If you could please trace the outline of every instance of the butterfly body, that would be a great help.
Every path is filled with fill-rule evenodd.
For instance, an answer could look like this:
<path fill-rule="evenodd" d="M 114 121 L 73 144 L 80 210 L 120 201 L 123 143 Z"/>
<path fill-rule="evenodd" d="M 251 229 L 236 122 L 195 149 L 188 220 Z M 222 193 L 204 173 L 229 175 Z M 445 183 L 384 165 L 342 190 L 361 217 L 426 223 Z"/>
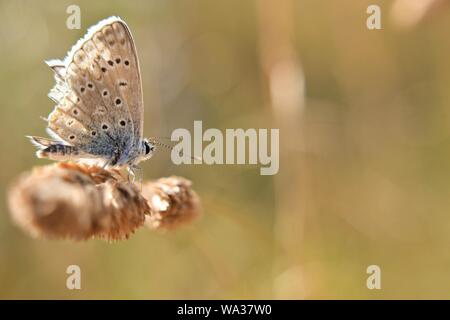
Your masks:
<path fill-rule="evenodd" d="M 110 17 L 91 27 L 86 35 L 75 44 L 64 60 L 51 60 L 46 62 L 54 72 L 56 84 L 49 93 L 49 97 L 57 103 L 47 120 L 48 124 L 47 131 L 52 138 L 28 137 L 39 149 L 37 157 L 61 161 L 68 160 L 91 162 L 105 166 L 124 166 L 133 167 L 139 162 L 150 158 L 155 147 L 152 143 L 143 138 L 143 106 L 142 89 L 139 65 L 135 45 L 129 29 L 125 22 L 117 17 Z"/>

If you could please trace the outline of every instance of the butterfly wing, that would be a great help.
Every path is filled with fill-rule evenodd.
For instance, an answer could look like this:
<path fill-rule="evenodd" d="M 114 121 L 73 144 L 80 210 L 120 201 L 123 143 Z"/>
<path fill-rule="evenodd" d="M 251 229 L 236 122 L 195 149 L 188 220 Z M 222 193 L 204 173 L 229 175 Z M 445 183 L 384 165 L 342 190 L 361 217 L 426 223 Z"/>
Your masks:
<path fill-rule="evenodd" d="M 109 164 L 126 163 L 136 154 L 142 138 L 143 122 L 143 106 L 141 81 L 138 60 L 134 42 L 129 29 L 123 20 L 117 17 L 110 17 L 91 27 L 86 35 L 70 51 L 64 61 L 54 60 L 47 62 L 55 72 L 56 86 L 50 91 L 49 96 L 58 103 L 48 118 L 48 128 L 51 134 L 85 153 L 109 160 Z"/>

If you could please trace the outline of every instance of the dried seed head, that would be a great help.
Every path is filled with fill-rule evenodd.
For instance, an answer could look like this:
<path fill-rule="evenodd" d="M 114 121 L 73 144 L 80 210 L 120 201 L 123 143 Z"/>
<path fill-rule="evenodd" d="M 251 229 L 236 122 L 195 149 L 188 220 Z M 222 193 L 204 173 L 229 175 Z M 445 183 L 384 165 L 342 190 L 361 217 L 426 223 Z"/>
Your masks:
<path fill-rule="evenodd" d="M 199 200 L 197 194 L 192 190 L 190 181 L 180 177 L 161 178 L 155 182 L 143 183 L 141 195 L 140 187 L 131 182 L 119 170 L 113 169 L 105 170 L 99 167 L 68 163 L 57 163 L 57 164 L 36 168 L 30 172 L 23 174 L 9 191 L 9 205 L 13 220 L 23 229 L 35 237 L 56 238 L 65 238 L 77 240 L 82 240 L 92 238 L 101 238 L 107 240 L 117 240 L 126 238 L 145 222 L 152 229 L 172 229 L 182 224 L 189 222 L 199 214 Z"/>
<path fill-rule="evenodd" d="M 13 220 L 22 228 L 34 236 L 50 238 L 67 238 L 79 240 L 97 237 L 109 240 L 116 240 L 126 238 L 144 223 L 145 215 L 149 210 L 146 200 L 141 196 L 137 187 L 125 178 L 116 170 L 107 171 L 98 167 L 63 163 L 36 168 L 30 173 L 25 174 L 11 187 L 9 195 L 9 203 Z"/>
<path fill-rule="evenodd" d="M 142 188 L 142 193 L 147 200 L 150 207 L 150 215 L 146 215 L 146 224 L 150 229 L 167 230 L 171 230 L 183 224 L 190 222 L 199 215 L 200 210 L 199 199 L 197 195 L 191 188 L 192 183 L 188 180 L 181 177 L 174 177 L 162 178 L 154 182 L 145 183 Z"/>

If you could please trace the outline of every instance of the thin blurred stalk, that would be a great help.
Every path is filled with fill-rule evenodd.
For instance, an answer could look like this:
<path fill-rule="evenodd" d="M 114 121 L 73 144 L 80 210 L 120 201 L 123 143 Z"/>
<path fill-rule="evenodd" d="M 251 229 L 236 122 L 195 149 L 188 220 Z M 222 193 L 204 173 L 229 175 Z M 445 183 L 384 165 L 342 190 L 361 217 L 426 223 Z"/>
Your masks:
<path fill-rule="evenodd" d="M 411 29 L 422 22 L 423 20 L 428 18 L 432 16 L 437 13 L 440 13 L 448 8 L 450 4 L 450 1 L 446 0 L 396 0 L 392 5 L 390 12 L 390 16 L 391 20 L 395 27 L 402 29 L 407 30 Z"/>
<path fill-rule="evenodd" d="M 264 76 L 264 85 L 268 90 L 269 94 L 270 108 L 275 120 L 275 124 L 280 130 L 280 171 L 275 177 L 275 201 L 276 205 L 274 237 L 277 244 L 283 252 L 275 262 L 274 298 L 303 298 L 307 294 L 300 274 L 291 278 L 300 280 L 288 283 L 281 280 L 287 278 L 282 275 L 293 270 L 300 272 L 298 265 L 302 263 L 300 250 L 304 235 L 305 218 L 307 211 L 308 202 L 309 178 L 305 169 L 304 161 L 298 152 L 301 148 L 302 140 L 300 121 L 305 107 L 304 75 L 299 57 L 294 47 L 294 16 L 292 0 L 260 0 L 258 9 L 260 26 L 261 65 Z"/>
<path fill-rule="evenodd" d="M 191 233 L 190 240 L 197 250 L 200 258 L 204 260 L 205 264 L 212 273 L 219 286 L 222 291 L 228 291 L 235 286 L 238 278 L 232 268 L 230 268 L 230 264 L 224 256 L 217 250 L 211 245 L 211 241 L 204 241 L 209 239 L 205 235 L 197 231 Z"/>

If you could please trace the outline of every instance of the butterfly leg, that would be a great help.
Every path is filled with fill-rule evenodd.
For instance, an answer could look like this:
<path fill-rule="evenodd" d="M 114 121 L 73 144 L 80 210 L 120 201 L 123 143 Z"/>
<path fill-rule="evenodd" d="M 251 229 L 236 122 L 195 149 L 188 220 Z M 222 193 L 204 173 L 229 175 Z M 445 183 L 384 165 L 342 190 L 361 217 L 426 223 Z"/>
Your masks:
<path fill-rule="evenodd" d="M 112 158 L 107 160 L 106 160 L 102 166 L 102 170 L 103 169 L 105 170 L 108 166 L 112 165 L 113 160 Z"/>
<path fill-rule="evenodd" d="M 130 182 L 134 182 L 136 178 L 136 175 L 132 167 L 128 166 L 127 168 L 128 174 L 128 181 Z"/>
<path fill-rule="evenodd" d="M 138 183 L 142 183 L 142 176 L 143 176 L 142 172 L 142 168 L 139 168 L 141 167 L 134 165 L 130 165 L 132 166 L 128 166 L 127 168 L 129 175 L 128 177 L 129 181 L 134 182 L 137 180 L 140 182 Z"/>

